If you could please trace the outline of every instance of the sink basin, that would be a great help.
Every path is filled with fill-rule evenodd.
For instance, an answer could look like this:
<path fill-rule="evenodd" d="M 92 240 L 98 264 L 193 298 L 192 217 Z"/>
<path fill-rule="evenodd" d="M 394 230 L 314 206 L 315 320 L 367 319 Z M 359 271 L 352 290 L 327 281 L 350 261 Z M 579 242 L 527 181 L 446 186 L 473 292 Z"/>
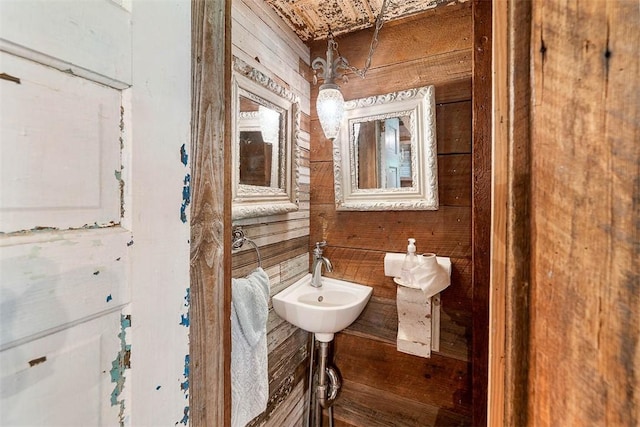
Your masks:
<path fill-rule="evenodd" d="M 272 297 L 274 310 L 282 318 L 300 328 L 315 334 L 317 340 L 325 342 L 331 341 L 336 333 L 347 327 L 355 321 L 364 309 L 372 293 L 372 287 L 357 284 L 337 279 L 322 277 L 322 286 L 318 288 L 311 286 L 311 274 L 307 274 L 288 288 Z"/>

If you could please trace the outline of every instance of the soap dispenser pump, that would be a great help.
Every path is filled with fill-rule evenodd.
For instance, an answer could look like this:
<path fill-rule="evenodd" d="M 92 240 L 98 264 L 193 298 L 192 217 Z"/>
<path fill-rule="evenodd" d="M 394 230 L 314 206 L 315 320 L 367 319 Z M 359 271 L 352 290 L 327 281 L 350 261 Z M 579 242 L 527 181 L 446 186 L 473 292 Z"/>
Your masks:
<path fill-rule="evenodd" d="M 404 259 L 401 270 L 401 279 L 404 284 L 409 285 L 413 285 L 413 277 L 412 270 L 418 266 L 418 260 L 416 254 L 415 238 L 409 238 L 408 241 L 407 252 Z"/>

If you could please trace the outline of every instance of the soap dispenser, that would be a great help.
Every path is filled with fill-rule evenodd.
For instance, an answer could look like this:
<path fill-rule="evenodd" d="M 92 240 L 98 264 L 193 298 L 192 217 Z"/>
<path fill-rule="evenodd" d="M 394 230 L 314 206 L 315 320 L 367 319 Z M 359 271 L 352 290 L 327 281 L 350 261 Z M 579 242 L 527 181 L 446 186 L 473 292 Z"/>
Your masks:
<path fill-rule="evenodd" d="M 412 270 L 418 266 L 418 260 L 416 254 L 415 238 L 409 238 L 408 241 L 407 252 L 404 259 L 401 269 L 401 281 L 406 285 L 413 285 L 413 277 Z"/>

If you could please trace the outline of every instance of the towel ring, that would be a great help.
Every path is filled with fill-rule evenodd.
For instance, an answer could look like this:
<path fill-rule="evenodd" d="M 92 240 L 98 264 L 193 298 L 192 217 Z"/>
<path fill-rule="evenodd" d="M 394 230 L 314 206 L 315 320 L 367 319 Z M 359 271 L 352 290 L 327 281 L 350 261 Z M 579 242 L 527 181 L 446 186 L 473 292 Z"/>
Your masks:
<path fill-rule="evenodd" d="M 258 246 L 253 240 L 245 236 L 245 234 L 241 227 L 235 227 L 232 231 L 232 249 L 237 250 L 241 248 L 244 244 L 246 242 L 252 245 L 256 252 L 258 264 L 258 267 L 261 268 L 262 264 L 261 257 Z"/>

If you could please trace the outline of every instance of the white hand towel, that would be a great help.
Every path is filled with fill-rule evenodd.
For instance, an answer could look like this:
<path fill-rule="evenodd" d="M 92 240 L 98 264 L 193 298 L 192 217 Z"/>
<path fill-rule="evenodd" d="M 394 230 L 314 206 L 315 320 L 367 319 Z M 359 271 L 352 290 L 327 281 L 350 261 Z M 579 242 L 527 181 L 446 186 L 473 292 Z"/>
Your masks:
<path fill-rule="evenodd" d="M 244 279 L 232 279 L 231 330 L 232 334 L 231 369 L 232 393 L 232 427 L 243 427 L 254 418 L 266 410 L 269 395 L 268 386 L 268 361 L 266 331 L 268 312 L 269 278 L 262 268 L 258 268 Z"/>

